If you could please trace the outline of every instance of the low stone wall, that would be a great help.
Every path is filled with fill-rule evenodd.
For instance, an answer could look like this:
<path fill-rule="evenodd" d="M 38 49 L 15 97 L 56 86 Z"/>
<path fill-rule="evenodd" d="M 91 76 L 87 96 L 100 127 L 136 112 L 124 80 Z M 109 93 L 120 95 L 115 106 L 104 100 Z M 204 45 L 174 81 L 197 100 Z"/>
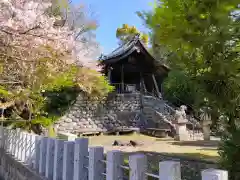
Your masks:
<path fill-rule="evenodd" d="M 62 117 L 60 119 L 55 125 L 55 129 L 58 131 L 62 131 L 77 134 L 84 132 L 105 132 L 116 131 L 116 129 L 137 127 L 139 123 L 137 121 L 140 119 L 136 117 L 139 114 L 141 106 L 140 99 L 140 94 L 125 94 L 123 95 L 117 94 L 104 101 L 97 101 L 89 100 L 86 96 L 79 95 L 76 101 L 66 114 Z"/>
<path fill-rule="evenodd" d="M 18 161 L 9 154 L 5 152 L 1 147 L 0 150 L 0 177 L 5 180 L 45 180 L 47 179 L 41 176 L 37 173 L 22 163 Z"/>

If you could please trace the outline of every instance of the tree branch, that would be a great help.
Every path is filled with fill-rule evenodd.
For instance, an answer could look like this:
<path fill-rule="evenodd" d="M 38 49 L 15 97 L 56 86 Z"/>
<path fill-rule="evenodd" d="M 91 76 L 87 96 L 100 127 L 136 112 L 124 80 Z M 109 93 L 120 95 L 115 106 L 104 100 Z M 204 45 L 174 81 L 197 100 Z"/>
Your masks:
<path fill-rule="evenodd" d="M 12 81 L 0 80 L 0 84 L 23 84 L 23 82 L 21 81 Z"/>
<path fill-rule="evenodd" d="M 37 25 L 23 32 L 18 33 L 20 34 L 26 34 L 31 31 L 36 29 L 40 28 L 40 25 Z"/>

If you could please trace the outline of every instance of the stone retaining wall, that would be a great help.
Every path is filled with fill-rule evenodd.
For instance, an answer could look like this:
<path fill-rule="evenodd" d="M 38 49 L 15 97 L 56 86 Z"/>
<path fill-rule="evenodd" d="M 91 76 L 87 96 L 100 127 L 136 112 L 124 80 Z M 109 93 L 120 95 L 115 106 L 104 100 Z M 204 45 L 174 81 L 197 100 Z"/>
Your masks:
<path fill-rule="evenodd" d="M 82 95 L 79 95 L 76 101 L 73 106 L 69 109 L 68 113 L 61 117 L 59 121 L 55 125 L 55 129 L 58 131 L 62 131 L 71 133 L 76 134 L 83 132 L 94 132 L 98 131 L 99 132 L 116 131 L 116 129 L 137 127 L 139 123 L 137 121 L 140 119 L 136 117 L 140 112 L 141 105 L 140 100 L 140 94 L 125 94 L 123 95 L 117 94 L 104 101 L 96 101 L 90 100 L 86 97 Z"/>
<path fill-rule="evenodd" d="M 5 152 L 1 147 L 0 150 L 0 174 L 2 179 L 7 180 L 45 180 L 47 179 L 41 176 L 37 173 L 25 165 L 18 161 L 9 154 Z"/>

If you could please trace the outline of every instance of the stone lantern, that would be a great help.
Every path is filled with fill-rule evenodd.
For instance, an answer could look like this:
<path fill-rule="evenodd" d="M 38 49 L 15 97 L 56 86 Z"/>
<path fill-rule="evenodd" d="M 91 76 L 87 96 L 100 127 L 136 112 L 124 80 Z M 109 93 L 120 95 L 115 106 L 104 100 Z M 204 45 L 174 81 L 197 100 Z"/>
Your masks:
<path fill-rule="evenodd" d="M 210 140 L 211 130 L 210 132 L 210 127 L 212 123 L 211 118 L 210 109 L 209 107 L 205 107 L 201 109 L 201 117 L 200 115 L 201 119 L 203 132 L 203 136 L 204 140 L 210 141 L 208 140 Z"/>

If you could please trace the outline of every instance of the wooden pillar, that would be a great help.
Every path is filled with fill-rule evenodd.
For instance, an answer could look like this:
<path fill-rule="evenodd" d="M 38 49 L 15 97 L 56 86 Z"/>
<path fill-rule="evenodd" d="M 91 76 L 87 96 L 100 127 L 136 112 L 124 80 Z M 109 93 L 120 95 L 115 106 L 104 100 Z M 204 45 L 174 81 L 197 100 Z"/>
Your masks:
<path fill-rule="evenodd" d="M 124 70 L 124 65 L 122 65 L 121 68 L 121 91 L 124 92 L 124 73 L 123 68 Z"/>
<path fill-rule="evenodd" d="M 159 98 L 161 98 L 161 95 L 158 87 L 157 82 L 155 78 L 155 76 L 156 75 L 152 74 L 152 77 L 154 84 L 155 87 Z"/>
<path fill-rule="evenodd" d="M 111 74 L 112 70 L 110 66 L 108 69 L 108 78 L 110 85 L 111 83 Z"/>
<path fill-rule="evenodd" d="M 147 92 L 144 80 L 143 74 L 142 73 L 140 74 L 141 78 L 141 84 L 142 84 L 141 88 L 144 88 L 140 90 L 142 90 L 146 93 Z"/>

